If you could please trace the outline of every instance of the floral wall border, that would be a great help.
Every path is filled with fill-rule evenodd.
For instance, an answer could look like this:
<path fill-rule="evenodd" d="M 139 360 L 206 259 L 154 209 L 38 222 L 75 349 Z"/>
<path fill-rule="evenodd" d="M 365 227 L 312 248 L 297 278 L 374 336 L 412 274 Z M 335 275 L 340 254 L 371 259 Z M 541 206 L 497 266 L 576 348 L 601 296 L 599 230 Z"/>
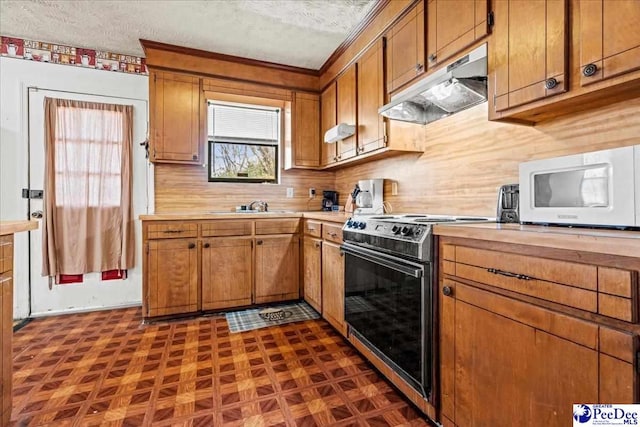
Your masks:
<path fill-rule="evenodd" d="M 134 74 L 149 75 L 144 58 L 104 51 L 81 48 L 13 37 L 1 36 L 0 55 L 14 58 L 88 68 L 110 71 L 114 71 Z"/>

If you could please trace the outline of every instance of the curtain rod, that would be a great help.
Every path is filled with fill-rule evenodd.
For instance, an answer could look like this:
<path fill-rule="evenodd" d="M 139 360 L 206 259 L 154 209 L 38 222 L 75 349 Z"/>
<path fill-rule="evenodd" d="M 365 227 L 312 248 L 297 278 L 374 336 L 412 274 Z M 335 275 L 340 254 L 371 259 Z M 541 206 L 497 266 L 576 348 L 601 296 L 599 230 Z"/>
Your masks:
<path fill-rule="evenodd" d="M 86 92 L 81 92 L 65 90 L 57 89 L 42 88 L 35 86 L 27 86 L 28 91 L 48 91 L 65 93 L 81 95 L 96 96 L 100 97 L 113 98 L 125 99 L 129 100 L 142 101 L 148 103 L 147 99 L 129 97 L 121 96 L 108 95 L 98 94 Z"/>

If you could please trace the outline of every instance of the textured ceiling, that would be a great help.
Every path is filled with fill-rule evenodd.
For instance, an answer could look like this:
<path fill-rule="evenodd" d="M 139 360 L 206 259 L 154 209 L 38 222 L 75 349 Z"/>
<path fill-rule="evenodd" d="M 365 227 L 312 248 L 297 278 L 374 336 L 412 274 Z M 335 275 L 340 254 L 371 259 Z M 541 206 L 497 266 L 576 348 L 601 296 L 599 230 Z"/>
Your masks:
<path fill-rule="evenodd" d="M 138 39 L 146 39 L 215 52 L 307 68 L 318 69 L 373 7 L 375 0 L 166 0 L 159 1 L 141 0 L 120 1 L 106 0 L 98 1 L 76 0 L 0 0 L 0 34 L 5 35 L 133 55 L 144 56 Z"/>

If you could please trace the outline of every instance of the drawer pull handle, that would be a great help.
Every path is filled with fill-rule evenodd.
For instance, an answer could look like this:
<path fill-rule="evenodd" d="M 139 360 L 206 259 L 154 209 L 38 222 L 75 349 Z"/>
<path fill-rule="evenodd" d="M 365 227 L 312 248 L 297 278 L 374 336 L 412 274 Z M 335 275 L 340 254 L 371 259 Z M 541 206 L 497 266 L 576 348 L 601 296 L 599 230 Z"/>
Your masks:
<path fill-rule="evenodd" d="M 522 280 L 532 280 L 533 278 L 529 276 L 521 274 L 514 273 L 501 270 L 492 268 L 488 268 L 487 271 L 490 273 L 515 278 Z"/>
<path fill-rule="evenodd" d="M 308 231 L 316 231 L 316 229 L 312 227 L 308 227 Z"/>
<path fill-rule="evenodd" d="M 333 238 L 335 238 L 339 235 L 338 234 L 334 232 L 329 232 L 331 233 L 327 233 Z"/>
<path fill-rule="evenodd" d="M 186 230 L 165 230 L 164 232 L 169 234 L 178 233 L 182 233 Z"/>

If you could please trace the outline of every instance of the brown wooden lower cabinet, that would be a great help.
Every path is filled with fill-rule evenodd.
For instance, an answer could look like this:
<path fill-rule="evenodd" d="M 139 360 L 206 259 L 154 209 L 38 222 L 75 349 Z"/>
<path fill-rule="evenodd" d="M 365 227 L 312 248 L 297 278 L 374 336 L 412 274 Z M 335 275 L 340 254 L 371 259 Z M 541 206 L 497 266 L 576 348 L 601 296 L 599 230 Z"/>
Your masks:
<path fill-rule="evenodd" d="M 299 238 L 296 234 L 286 236 L 261 236 L 256 239 L 255 264 L 255 291 L 254 302 L 261 303 L 294 299 L 299 299 Z"/>
<path fill-rule="evenodd" d="M 323 317 L 333 326 L 344 335 L 347 336 L 347 326 L 344 319 L 344 258 L 339 245 L 331 242 L 325 241 L 322 246 L 322 307 Z"/>
<path fill-rule="evenodd" d="M 202 310 L 209 310 L 250 305 L 252 301 L 253 267 L 253 237 L 221 237 L 204 239 L 202 247 Z"/>
<path fill-rule="evenodd" d="M 0 274 L 0 308 L 2 311 L 0 314 L 0 347 L 2 352 L 0 362 L 0 394 L 1 398 L 0 419 L 0 425 L 4 426 L 8 426 L 11 413 L 12 399 L 12 339 L 13 327 L 12 329 L 13 295 L 12 272 L 8 271 Z"/>
<path fill-rule="evenodd" d="M 322 240 L 320 239 L 305 236 L 303 246 L 303 272 L 304 298 L 307 303 L 320 313 L 322 313 Z"/>
<path fill-rule="evenodd" d="M 148 291 L 147 296 L 147 308 L 146 315 L 151 317 L 194 312 L 198 310 L 198 252 L 196 239 L 160 239 L 147 242 L 147 261 L 146 278 Z"/>
<path fill-rule="evenodd" d="M 193 221 L 169 220 L 163 221 L 143 220 L 143 242 L 146 252 L 143 265 L 143 317 L 153 317 L 195 313 L 201 310 L 214 310 L 245 306 L 250 304 L 299 299 L 299 218 L 282 218 L 261 220 L 233 219 Z"/>
<path fill-rule="evenodd" d="M 549 295 L 537 286 L 548 280 L 560 289 L 570 283 L 588 289 L 599 284 L 602 288 L 612 274 L 608 267 L 575 262 L 582 258 L 574 252 L 567 255 L 558 250 L 549 250 L 549 258 L 522 255 L 523 247 L 497 251 L 465 246 L 463 240 L 451 245 L 445 238 L 441 247 L 440 276 L 438 293 L 440 332 L 440 386 L 441 420 L 443 425 L 463 427 L 470 426 L 566 426 L 572 422 L 572 405 L 576 403 L 633 403 L 639 400 L 636 356 L 638 349 L 638 329 L 636 325 L 574 308 L 554 303 L 555 295 Z M 618 285 L 633 284 L 637 289 L 636 271 L 616 268 Z M 569 259 L 560 261 L 564 254 Z"/>

